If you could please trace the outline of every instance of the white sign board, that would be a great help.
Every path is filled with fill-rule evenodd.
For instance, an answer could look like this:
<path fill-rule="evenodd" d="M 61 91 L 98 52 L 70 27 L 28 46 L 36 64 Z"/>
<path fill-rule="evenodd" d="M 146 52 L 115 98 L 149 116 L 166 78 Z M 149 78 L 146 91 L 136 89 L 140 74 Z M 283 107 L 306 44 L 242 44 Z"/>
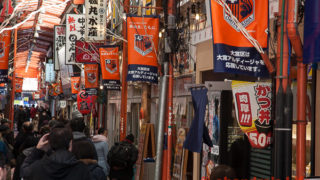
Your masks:
<path fill-rule="evenodd" d="M 66 104 L 67 104 L 65 100 L 61 100 L 60 103 L 60 108 L 66 108 Z"/>
<path fill-rule="evenodd" d="M 48 82 L 50 83 L 55 81 L 55 77 L 54 64 L 51 64 L 47 63 L 45 67 L 45 71 L 46 73 L 45 78 L 47 83 Z"/>
<path fill-rule="evenodd" d="M 67 14 L 66 17 L 66 55 L 66 64 L 76 64 L 75 60 L 75 56 L 76 42 L 77 40 L 84 41 L 85 41 L 85 15 L 81 14 Z"/>
<path fill-rule="evenodd" d="M 106 16 L 107 0 L 87 0 L 85 1 L 86 13 L 86 29 L 85 34 L 86 32 L 86 40 L 89 41 L 104 41 L 106 36 Z"/>
<path fill-rule="evenodd" d="M 58 52 L 61 48 L 65 47 L 66 39 L 66 27 L 63 25 L 58 25 L 54 26 L 54 46 L 53 50 L 54 58 L 54 69 L 56 70 L 60 70 L 60 68 L 58 58 Z"/>

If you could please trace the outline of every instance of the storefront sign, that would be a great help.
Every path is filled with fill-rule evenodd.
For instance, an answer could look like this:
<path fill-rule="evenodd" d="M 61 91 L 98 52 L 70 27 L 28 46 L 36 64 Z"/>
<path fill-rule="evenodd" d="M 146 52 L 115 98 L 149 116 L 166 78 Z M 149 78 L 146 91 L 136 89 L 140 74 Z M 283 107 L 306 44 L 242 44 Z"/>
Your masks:
<path fill-rule="evenodd" d="M 85 72 L 85 87 L 87 91 L 92 91 L 92 89 L 97 89 L 98 87 L 98 82 L 99 76 L 98 71 L 98 64 L 86 64 L 84 68 Z"/>
<path fill-rule="evenodd" d="M 97 63 L 100 61 L 99 54 L 99 47 L 97 47 L 103 45 L 100 43 L 90 43 L 81 41 L 77 41 L 76 44 L 76 62 L 79 63 Z"/>
<path fill-rule="evenodd" d="M 136 17 L 128 16 L 127 19 L 128 48 L 128 72 L 127 81 L 142 81 L 156 83 L 158 82 L 158 70 L 157 65 L 158 67 L 157 57 L 158 45 L 159 23 L 159 18 L 147 16 L 143 17 Z"/>
<path fill-rule="evenodd" d="M 264 148 L 270 145 L 272 137 L 271 116 L 271 83 L 267 82 L 256 82 L 232 81 L 232 88 L 237 118 L 238 123 L 242 131 L 248 136 L 251 146 L 255 148 Z"/>
<path fill-rule="evenodd" d="M 120 90 L 120 81 L 119 62 L 119 47 L 115 46 L 111 47 L 100 48 L 100 61 L 103 83 L 103 85 L 107 88 L 105 89 L 116 90 Z"/>
<path fill-rule="evenodd" d="M 86 31 L 85 29 L 86 36 L 86 40 L 89 41 L 101 41 L 105 40 L 106 34 L 106 14 L 107 0 L 87 0 L 85 1 L 86 13 Z"/>
<path fill-rule="evenodd" d="M 268 71 L 260 54 L 240 31 L 231 19 L 232 19 L 218 2 L 211 0 L 211 12 L 217 15 L 211 17 L 212 19 L 213 36 L 214 72 L 221 72 L 243 74 L 253 76 L 268 76 Z M 253 37 L 258 41 L 262 48 L 266 50 L 268 47 L 268 0 L 247 0 L 243 1 L 237 0 L 230 0 L 225 2 L 227 3 L 233 14 L 250 34 Z"/>
<path fill-rule="evenodd" d="M 5 31 L 1 34 L 0 35 L 0 83 L 4 83 L 8 82 L 8 61 L 10 50 L 11 32 L 12 31 Z"/>
<path fill-rule="evenodd" d="M 61 48 L 65 48 L 66 40 L 66 27 L 63 25 L 57 25 L 55 26 L 54 27 L 54 46 L 53 50 L 54 68 L 56 70 L 60 70 L 59 60 L 59 56 L 58 53 Z"/>
<path fill-rule="evenodd" d="M 15 92 L 17 93 L 21 93 L 22 91 L 23 82 L 23 78 L 15 78 Z"/>
<path fill-rule="evenodd" d="M 46 70 L 45 68 L 46 77 L 45 75 L 46 82 L 49 82 L 50 83 L 55 81 L 55 77 L 54 64 L 46 63 Z"/>
<path fill-rule="evenodd" d="M 60 103 L 60 108 L 66 108 L 67 102 L 65 100 L 61 100 Z"/>
<path fill-rule="evenodd" d="M 80 88 L 80 77 L 71 77 L 71 90 L 72 94 L 77 94 L 79 92 Z"/>
<path fill-rule="evenodd" d="M 84 41 L 85 33 L 85 24 L 86 18 L 85 20 L 85 15 L 81 14 L 67 14 L 66 17 L 66 64 L 76 64 L 75 59 L 76 40 Z"/>

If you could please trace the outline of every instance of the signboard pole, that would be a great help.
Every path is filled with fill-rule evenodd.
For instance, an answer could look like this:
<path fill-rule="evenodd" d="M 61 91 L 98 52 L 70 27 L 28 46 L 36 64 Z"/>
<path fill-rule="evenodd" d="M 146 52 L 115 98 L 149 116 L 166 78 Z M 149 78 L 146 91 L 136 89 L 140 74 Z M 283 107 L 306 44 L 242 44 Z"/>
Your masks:
<path fill-rule="evenodd" d="M 10 108 L 11 110 L 9 116 L 9 120 L 13 121 L 12 122 L 10 125 L 10 128 L 13 129 L 14 121 L 14 107 L 15 91 L 15 68 L 17 53 L 17 40 L 18 32 L 18 28 L 16 28 L 14 32 L 15 35 L 14 40 L 14 59 L 13 70 L 12 81 L 11 85 L 12 83 L 11 96 L 11 108 Z"/>

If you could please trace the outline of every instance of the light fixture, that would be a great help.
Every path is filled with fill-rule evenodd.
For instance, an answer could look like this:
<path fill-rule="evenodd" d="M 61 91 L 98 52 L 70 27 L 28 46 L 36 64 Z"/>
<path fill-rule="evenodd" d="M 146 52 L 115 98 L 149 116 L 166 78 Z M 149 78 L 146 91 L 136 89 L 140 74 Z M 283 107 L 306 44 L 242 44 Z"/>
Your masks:
<path fill-rule="evenodd" d="M 37 31 L 41 30 L 41 27 L 38 25 L 36 25 L 36 29 Z"/>
<path fill-rule="evenodd" d="M 162 36 L 162 32 L 159 32 L 159 38 L 163 37 Z"/>
<path fill-rule="evenodd" d="M 126 13 L 123 13 L 122 16 L 123 20 L 127 21 L 126 20 Z"/>
<path fill-rule="evenodd" d="M 200 18 L 200 16 L 198 12 L 195 17 L 196 20 L 198 21 Z"/>
<path fill-rule="evenodd" d="M 100 89 L 103 90 L 103 85 L 100 85 Z"/>
<path fill-rule="evenodd" d="M 39 33 L 36 31 L 34 35 L 35 38 L 38 38 L 39 37 Z"/>

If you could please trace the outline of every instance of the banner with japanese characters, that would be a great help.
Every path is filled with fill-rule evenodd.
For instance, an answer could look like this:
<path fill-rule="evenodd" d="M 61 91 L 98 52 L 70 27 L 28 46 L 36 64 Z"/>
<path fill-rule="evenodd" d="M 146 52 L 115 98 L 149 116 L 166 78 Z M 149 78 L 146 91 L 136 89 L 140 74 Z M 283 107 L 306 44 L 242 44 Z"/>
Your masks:
<path fill-rule="evenodd" d="M 271 83 L 267 82 L 254 82 L 236 81 L 232 81 L 232 88 L 235 105 L 237 120 L 239 125 L 241 129 L 248 137 L 250 143 L 252 147 L 257 148 L 264 148 L 268 147 L 271 143 L 272 136 L 271 117 L 271 105 L 272 101 L 271 96 L 272 96 L 271 87 Z"/>
<path fill-rule="evenodd" d="M 85 41 L 85 28 L 86 22 L 85 15 L 81 14 L 67 14 L 66 17 L 66 54 L 65 52 L 66 58 L 66 64 L 76 64 L 75 60 L 76 42 L 77 40 L 84 41 Z"/>
<path fill-rule="evenodd" d="M 85 30 L 86 35 L 85 36 L 87 41 L 104 41 L 106 37 L 106 16 L 107 0 L 85 0 L 86 14 L 86 32 Z"/>
<path fill-rule="evenodd" d="M 45 74 L 46 72 L 45 77 L 45 81 L 51 83 L 55 81 L 55 77 L 54 64 L 50 63 L 46 63 L 45 68 Z"/>
<path fill-rule="evenodd" d="M 58 83 L 56 83 L 52 84 L 49 90 L 49 95 L 52 96 L 58 96 L 58 95 L 63 93 L 61 82 L 61 81 Z"/>
<path fill-rule="evenodd" d="M 211 0 L 211 11 L 214 16 L 211 16 L 212 23 L 213 41 L 214 69 L 215 72 L 233 73 L 260 77 L 264 77 L 268 76 L 268 71 L 260 54 L 244 35 L 240 31 L 231 17 L 223 7 L 215 0 Z M 263 49 L 267 51 L 268 45 L 268 0 L 226 0 L 225 2 L 231 10 L 233 14 L 254 39 L 256 39 Z"/>
<path fill-rule="evenodd" d="M 80 90 L 80 76 L 78 77 L 71 77 L 71 88 L 72 94 L 77 94 Z"/>
<path fill-rule="evenodd" d="M 81 41 L 77 41 L 76 44 L 76 62 L 79 63 L 97 63 L 100 61 L 99 54 L 99 46 L 100 46 L 104 45 L 100 43 L 90 43 Z"/>
<path fill-rule="evenodd" d="M 112 46 L 114 47 L 110 47 L 100 48 L 100 63 L 102 75 L 102 79 L 103 85 L 106 89 L 113 90 L 120 90 L 120 85 L 119 58 L 119 47 L 117 46 Z"/>
<path fill-rule="evenodd" d="M 22 93 L 23 79 L 24 78 L 15 78 L 15 92 L 18 93 Z"/>
<path fill-rule="evenodd" d="M 8 82 L 8 62 L 10 50 L 11 36 L 11 31 L 4 31 L 4 32 L 0 34 L 0 83 L 4 83 Z"/>
<path fill-rule="evenodd" d="M 158 66 L 157 55 L 158 47 L 159 25 L 159 18 L 154 16 L 145 16 L 141 17 L 133 16 L 127 16 L 127 25 L 128 47 L 128 70 L 127 81 L 141 81 L 154 83 L 158 82 Z"/>
<path fill-rule="evenodd" d="M 96 90 L 98 87 L 98 82 L 99 76 L 98 71 L 99 73 L 98 64 L 85 64 L 84 68 L 85 74 L 85 90 L 86 88 L 87 93 L 92 94 L 96 94 Z"/>
<path fill-rule="evenodd" d="M 61 48 L 65 48 L 66 40 L 66 26 L 64 25 L 58 25 L 54 26 L 54 44 L 53 53 L 54 69 L 56 70 L 60 70 L 59 60 L 58 55 L 59 57 L 58 53 Z"/>

